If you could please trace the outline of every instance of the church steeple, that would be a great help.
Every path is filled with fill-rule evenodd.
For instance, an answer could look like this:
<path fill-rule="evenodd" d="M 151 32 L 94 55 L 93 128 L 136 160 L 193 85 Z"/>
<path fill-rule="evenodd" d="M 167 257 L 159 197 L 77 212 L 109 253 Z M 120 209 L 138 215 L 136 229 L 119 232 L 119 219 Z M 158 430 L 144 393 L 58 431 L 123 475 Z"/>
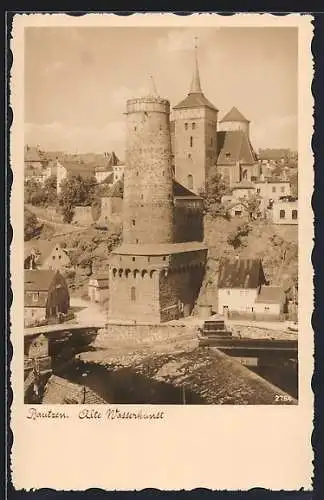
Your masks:
<path fill-rule="evenodd" d="M 199 71 L 198 58 L 197 52 L 198 46 L 198 39 L 199 38 L 195 37 L 194 56 L 194 70 L 191 85 L 189 94 L 198 93 L 202 94 Z"/>

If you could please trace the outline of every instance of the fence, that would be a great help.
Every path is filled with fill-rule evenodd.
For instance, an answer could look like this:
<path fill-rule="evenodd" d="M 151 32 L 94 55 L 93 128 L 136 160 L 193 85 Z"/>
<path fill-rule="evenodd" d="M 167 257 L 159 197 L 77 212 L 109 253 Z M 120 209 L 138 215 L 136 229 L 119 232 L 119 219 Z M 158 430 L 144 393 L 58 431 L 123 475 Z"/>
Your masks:
<path fill-rule="evenodd" d="M 230 311 L 228 314 L 228 318 L 231 319 L 241 320 L 260 321 L 269 321 L 273 322 L 274 321 L 281 322 L 287 320 L 294 320 L 286 313 L 281 313 L 280 315 L 272 314 L 266 314 L 251 312 Z"/>

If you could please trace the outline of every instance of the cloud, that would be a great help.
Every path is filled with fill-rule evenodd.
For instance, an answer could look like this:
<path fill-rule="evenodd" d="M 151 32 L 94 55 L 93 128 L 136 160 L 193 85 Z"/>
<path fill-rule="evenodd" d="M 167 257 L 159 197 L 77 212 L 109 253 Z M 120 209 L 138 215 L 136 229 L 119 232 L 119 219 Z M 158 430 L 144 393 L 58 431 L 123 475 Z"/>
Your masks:
<path fill-rule="evenodd" d="M 291 115 L 270 117 L 259 122 L 255 120 L 251 125 L 251 130 L 252 142 L 255 148 L 275 147 L 276 148 L 287 147 L 293 149 L 297 149 L 297 138 L 298 122 L 297 115 L 293 114 Z"/>
<path fill-rule="evenodd" d="M 197 36 L 198 42 L 198 47 L 204 47 L 215 34 L 218 29 L 216 27 L 211 29 L 209 28 L 204 28 L 176 29 L 168 31 L 167 35 L 162 37 L 158 38 L 157 43 L 157 48 L 159 52 L 164 52 L 171 53 L 175 52 L 192 51 L 195 45 L 195 39 Z"/>
<path fill-rule="evenodd" d="M 124 157 L 124 152 L 125 134 L 126 130 L 124 121 L 108 122 L 104 127 L 99 128 L 95 127 L 73 127 L 57 122 L 45 124 L 25 123 L 25 142 L 32 145 L 39 144 L 43 149 L 52 150 L 62 150 L 68 152 L 101 152 L 109 150 L 114 150 L 120 157 Z"/>

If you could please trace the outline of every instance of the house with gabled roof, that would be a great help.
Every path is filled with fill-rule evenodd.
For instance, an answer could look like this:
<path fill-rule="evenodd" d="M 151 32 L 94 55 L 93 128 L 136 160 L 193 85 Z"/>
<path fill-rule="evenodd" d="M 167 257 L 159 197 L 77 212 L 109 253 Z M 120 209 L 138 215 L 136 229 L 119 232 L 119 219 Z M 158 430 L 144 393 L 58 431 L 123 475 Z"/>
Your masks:
<path fill-rule="evenodd" d="M 218 279 L 218 313 L 230 317 L 234 314 L 257 319 L 258 315 L 279 318 L 284 311 L 286 302 L 286 298 L 283 291 L 280 287 L 270 286 L 265 276 L 261 259 L 243 259 L 237 258 L 232 260 L 228 259 L 224 259 L 220 263 Z"/>
<path fill-rule="evenodd" d="M 39 269 L 47 269 L 61 272 L 70 267 L 70 259 L 67 250 L 63 248 L 61 243 L 57 242 L 41 240 L 31 241 L 25 242 L 24 253 L 24 269 L 28 270 Z"/>
<path fill-rule="evenodd" d="M 24 317 L 26 326 L 33 324 L 37 321 L 42 321 L 46 319 L 55 318 L 60 314 L 64 314 L 68 313 L 70 300 L 68 286 L 63 276 L 58 271 L 50 270 L 25 270 L 24 275 Z"/>
<path fill-rule="evenodd" d="M 238 312 L 253 313 L 254 304 L 260 292 L 262 286 L 266 284 L 266 280 L 261 260 L 259 259 L 237 259 L 231 260 L 224 260 L 220 262 L 218 281 L 218 312 L 221 314 L 226 314 L 233 311 Z"/>

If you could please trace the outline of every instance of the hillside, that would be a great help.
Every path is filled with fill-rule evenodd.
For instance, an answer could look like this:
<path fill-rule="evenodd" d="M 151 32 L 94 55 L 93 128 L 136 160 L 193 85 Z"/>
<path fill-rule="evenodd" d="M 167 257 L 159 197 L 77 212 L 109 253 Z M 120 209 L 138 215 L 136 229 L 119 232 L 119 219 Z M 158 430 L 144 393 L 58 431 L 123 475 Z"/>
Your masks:
<path fill-rule="evenodd" d="M 297 282 L 298 268 L 298 226 L 280 226 L 262 221 L 255 221 L 250 224 L 251 230 L 248 235 L 242 239 L 242 245 L 235 249 L 227 241 L 230 234 L 243 224 L 242 220 L 233 219 L 229 221 L 224 218 L 205 216 L 205 242 L 209 248 L 206 274 L 199 298 L 199 303 L 209 303 L 216 307 L 217 303 L 218 264 L 221 258 L 233 258 L 237 256 L 244 258 L 261 258 L 266 276 L 272 285 L 281 285 L 287 292 Z"/>

